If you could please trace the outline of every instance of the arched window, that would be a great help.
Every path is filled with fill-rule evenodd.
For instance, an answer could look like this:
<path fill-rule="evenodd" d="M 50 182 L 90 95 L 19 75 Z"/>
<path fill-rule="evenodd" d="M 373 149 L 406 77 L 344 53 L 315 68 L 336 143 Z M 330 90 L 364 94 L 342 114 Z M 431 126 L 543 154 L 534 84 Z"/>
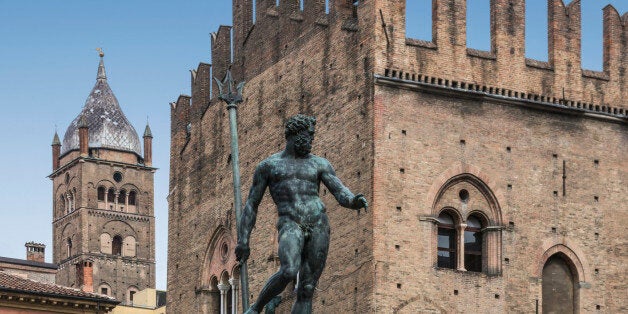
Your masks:
<path fill-rule="evenodd" d="M 70 191 L 68 196 L 69 204 L 68 213 L 73 212 L 75 208 L 75 193 L 72 191 Z"/>
<path fill-rule="evenodd" d="M 119 210 L 124 211 L 126 202 L 127 200 L 127 195 L 126 190 L 121 190 L 118 195 L 118 202 Z"/>
<path fill-rule="evenodd" d="M 97 192 L 97 197 L 98 201 L 104 202 L 105 200 L 106 191 L 105 187 L 101 186 L 99 186 Z"/>
<path fill-rule="evenodd" d="M 482 234 L 481 230 L 482 226 L 481 220 L 477 217 L 472 215 L 467 220 L 467 226 L 464 232 L 464 260 L 465 268 L 467 271 L 482 272 Z"/>
<path fill-rule="evenodd" d="M 117 235 L 113 237 L 112 244 L 112 254 L 115 255 L 121 255 L 122 249 L 122 238 L 118 235 Z"/>
<path fill-rule="evenodd" d="M 128 205 L 136 205 L 136 195 L 137 195 L 136 191 L 130 191 L 128 197 Z"/>
<path fill-rule="evenodd" d="M 453 218 L 450 214 L 443 212 L 438 216 L 438 233 L 437 248 L 438 252 L 437 265 L 438 267 L 456 269 L 456 233 L 455 222 Z"/>
<path fill-rule="evenodd" d="M 98 291 L 101 294 L 111 296 L 113 292 L 112 292 L 111 288 L 108 284 L 104 283 L 100 285 Z"/>
<path fill-rule="evenodd" d="M 110 188 L 108 191 L 107 197 L 107 201 L 111 204 L 115 202 L 115 192 L 113 188 Z"/>
<path fill-rule="evenodd" d="M 59 206 L 61 215 L 65 214 L 66 212 L 66 200 L 64 196 L 65 195 L 60 195 Z"/>
<path fill-rule="evenodd" d="M 137 287 L 133 286 L 132 286 L 127 289 L 126 298 L 126 304 L 131 305 L 132 305 L 134 300 L 134 296 L 139 290 Z"/>
<path fill-rule="evenodd" d="M 67 248 L 67 255 L 66 257 L 68 258 L 72 256 L 72 242 L 71 238 L 68 238 L 66 242 Z"/>

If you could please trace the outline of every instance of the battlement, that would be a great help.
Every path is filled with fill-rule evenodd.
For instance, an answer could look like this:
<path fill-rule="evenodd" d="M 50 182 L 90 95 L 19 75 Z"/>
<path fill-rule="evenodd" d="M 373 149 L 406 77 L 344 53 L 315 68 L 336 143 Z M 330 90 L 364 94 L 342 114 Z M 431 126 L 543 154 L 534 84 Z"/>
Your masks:
<path fill-rule="evenodd" d="M 394 71 L 461 82 L 475 86 L 490 86 L 500 90 L 516 91 L 520 94 L 531 95 L 568 102 L 587 104 L 586 110 L 595 110 L 596 106 L 624 112 L 628 107 L 624 99 L 628 98 L 626 71 L 628 67 L 628 13 L 621 15 L 611 4 L 603 8 L 603 71 L 581 69 L 581 0 L 574 0 L 567 5 L 561 0 L 548 0 L 548 62 L 531 59 L 525 57 L 525 1 L 492 0 L 490 7 L 491 29 L 491 50 L 485 51 L 467 48 L 466 0 L 432 0 L 432 42 L 406 38 L 406 0 L 372 0 L 366 1 L 330 0 L 326 9 L 326 0 L 300 0 L 281 0 L 277 6 L 275 0 L 233 0 L 233 26 L 221 26 L 211 37 L 211 65 L 202 63 L 192 73 L 191 97 L 178 98 L 174 111 L 179 129 L 185 135 L 186 125 L 201 118 L 208 107 L 217 101 L 215 77 L 222 78 L 230 67 L 236 80 L 250 80 L 276 63 L 297 58 L 293 54 L 306 44 L 324 50 L 336 44 L 362 46 L 369 60 L 369 73 L 381 75 L 387 71 Z M 335 56 L 326 55 L 326 60 L 313 60 L 332 67 Z M 275 73 L 275 80 L 280 81 L 283 73 Z M 187 103 L 188 109 L 179 108 L 182 103 Z"/>
<path fill-rule="evenodd" d="M 247 79 L 257 74 L 278 61 L 292 50 L 294 46 L 308 40 L 314 34 L 322 31 L 333 32 L 334 27 L 349 32 L 357 32 L 357 22 L 359 7 L 364 6 L 357 1 L 345 0 L 303 0 L 302 7 L 299 0 L 280 0 L 277 6 L 275 0 L 233 0 L 234 31 L 233 35 L 234 43 L 233 59 L 235 76 Z M 253 1 L 255 1 L 255 19 L 253 15 Z"/>
<path fill-rule="evenodd" d="M 248 80 L 281 60 L 311 40 L 317 40 L 324 44 L 328 45 L 335 40 L 339 40 L 344 35 L 352 36 L 359 32 L 358 24 L 369 24 L 365 22 L 358 22 L 358 16 L 369 16 L 359 12 L 372 9 L 372 4 L 367 6 L 357 1 L 345 0 L 303 0 L 302 7 L 299 0 L 280 0 L 277 6 L 275 0 L 233 0 L 233 16 L 234 26 L 220 26 L 217 31 L 211 34 L 211 56 L 212 64 L 201 63 L 196 70 L 191 70 L 191 96 L 181 95 L 176 102 L 171 103 L 173 137 L 176 133 L 185 134 L 187 125 L 199 120 L 211 104 L 219 102 L 217 98 L 217 86 L 213 78 L 222 79 L 229 68 L 237 80 Z"/>
<path fill-rule="evenodd" d="M 573 99 L 615 108 L 628 108 L 624 100 L 628 95 L 625 73 L 628 66 L 627 52 L 628 40 L 628 13 L 621 16 L 613 6 L 609 5 L 603 9 L 603 72 L 581 69 L 581 0 L 574 0 L 566 6 L 562 0 L 548 0 L 548 62 L 525 58 L 525 1 L 493 0 L 490 6 L 491 30 L 491 51 L 480 51 L 466 47 L 466 16 L 467 0 L 433 0 L 432 42 L 406 38 L 406 0 L 378 1 L 377 9 L 380 15 L 375 32 L 375 44 L 382 58 L 376 58 L 375 73 L 383 73 L 387 69 L 399 69 L 405 72 L 418 73 L 432 77 L 445 77 L 478 85 L 494 86 L 505 89 L 520 90 L 528 94 L 537 94 L 559 99 Z"/>

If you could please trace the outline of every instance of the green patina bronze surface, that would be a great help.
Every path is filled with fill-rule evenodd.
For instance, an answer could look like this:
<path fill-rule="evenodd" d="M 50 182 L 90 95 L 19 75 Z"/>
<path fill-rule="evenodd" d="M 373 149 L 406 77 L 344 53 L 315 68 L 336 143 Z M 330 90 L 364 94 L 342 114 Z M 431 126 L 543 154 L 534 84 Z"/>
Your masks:
<path fill-rule="evenodd" d="M 297 280 L 297 297 L 291 313 L 312 313 L 312 298 L 316 285 L 325 265 L 329 246 L 330 228 L 325 206 L 318 195 L 320 184 L 323 183 L 334 196 L 341 206 L 352 209 L 368 208 L 367 199 L 361 194 L 354 195 L 339 179 L 330 163 L 326 159 L 310 153 L 315 130 L 316 119 L 305 115 L 296 115 L 288 120 L 285 131 L 286 145 L 284 150 L 272 155 L 259 163 L 255 171 L 251 188 L 239 224 L 236 256 L 240 262 L 246 262 L 250 253 L 249 242 L 250 232 L 255 224 L 257 211 L 265 191 L 268 187 L 278 212 L 279 249 L 280 268 L 278 272 L 271 276 L 261 291 L 257 300 L 246 313 L 259 313 L 267 303 L 283 291 L 290 282 Z"/>

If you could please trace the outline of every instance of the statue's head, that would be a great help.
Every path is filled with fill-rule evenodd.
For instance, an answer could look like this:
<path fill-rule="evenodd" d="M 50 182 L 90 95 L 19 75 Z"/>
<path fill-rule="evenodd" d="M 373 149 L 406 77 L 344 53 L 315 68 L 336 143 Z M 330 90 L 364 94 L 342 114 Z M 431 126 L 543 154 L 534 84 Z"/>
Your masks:
<path fill-rule="evenodd" d="M 300 156 L 306 156 L 310 153 L 315 130 L 316 118 L 300 114 L 298 114 L 288 119 L 286 123 L 285 136 L 288 141 L 293 141 L 296 155 Z"/>

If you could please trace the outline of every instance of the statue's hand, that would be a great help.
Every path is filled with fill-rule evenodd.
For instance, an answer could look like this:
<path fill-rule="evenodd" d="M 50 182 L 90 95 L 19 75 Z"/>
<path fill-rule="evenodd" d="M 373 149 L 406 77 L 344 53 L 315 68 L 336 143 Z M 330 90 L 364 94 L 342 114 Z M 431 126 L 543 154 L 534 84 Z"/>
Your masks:
<path fill-rule="evenodd" d="M 250 254 L 250 249 L 248 245 L 240 243 L 239 242 L 235 249 L 236 260 L 242 263 L 244 263 L 247 261 Z"/>
<path fill-rule="evenodd" d="M 361 208 L 364 208 L 366 213 L 368 210 L 368 203 L 364 195 L 362 194 L 356 194 L 353 201 L 354 207 L 354 208 L 358 210 L 358 213 Z"/>

